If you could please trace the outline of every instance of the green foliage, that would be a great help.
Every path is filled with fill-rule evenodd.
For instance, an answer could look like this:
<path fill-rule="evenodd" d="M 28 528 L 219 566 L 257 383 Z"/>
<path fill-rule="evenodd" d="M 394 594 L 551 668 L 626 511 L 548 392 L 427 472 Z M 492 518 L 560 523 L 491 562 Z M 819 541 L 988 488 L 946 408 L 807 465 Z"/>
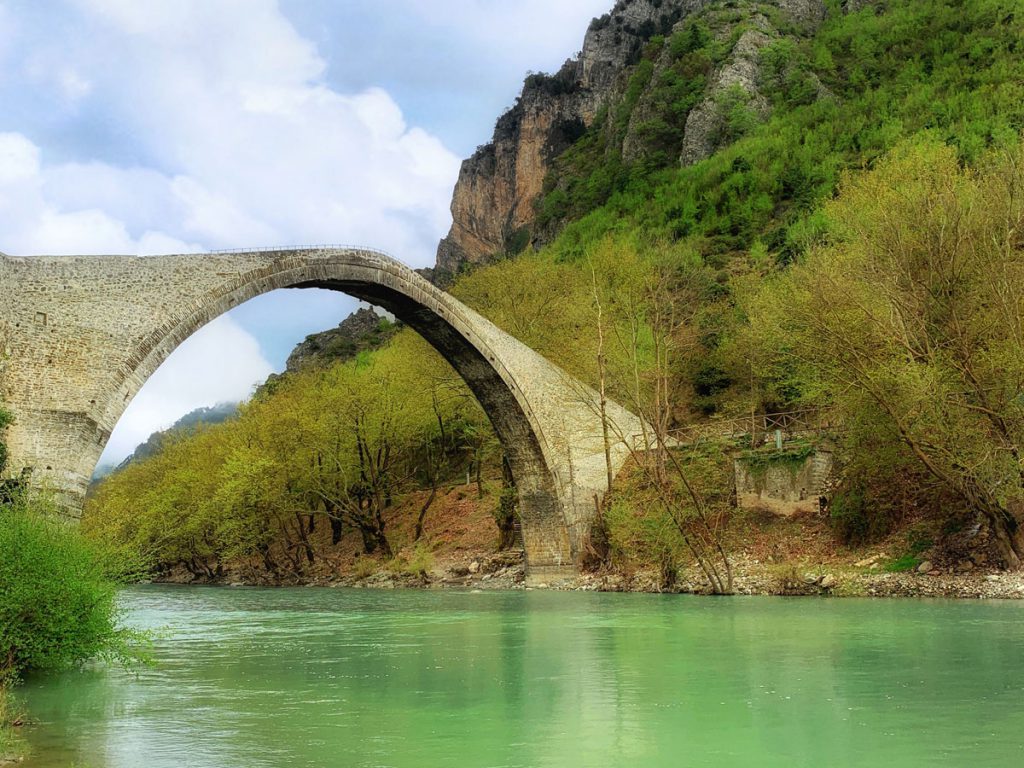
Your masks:
<path fill-rule="evenodd" d="M 671 64 L 658 70 L 649 58 L 637 64 L 622 100 L 558 161 L 540 209 L 544 225 L 565 224 L 565 233 L 552 245 L 556 253 L 581 253 L 611 231 L 637 231 L 655 239 L 691 239 L 705 256 L 745 250 L 761 237 L 779 263 L 789 263 L 800 251 L 803 222 L 835 189 L 842 169 L 868 165 L 908 135 L 928 129 L 956 148 L 960 158 L 973 162 L 988 148 L 1008 145 L 1024 125 L 1024 61 L 1018 51 L 1024 35 L 1024 17 L 1006 0 L 953 4 L 939 0 L 911 0 L 886 6 L 884 14 L 871 7 L 855 14 L 833 13 L 813 36 L 784 37 L 763 51 L 764 94 L 772 104 L 772 117 L 762 125 L 753 120 L 745 95 L 734 89 L 719 97 L 719 108 L 725 116 L 722 150 L 695 166 L 678 168 L 678 149 L 685 117 L 702 91 L 702 80 L 729 50 L 729 37 L 720 40 L 707 32 L 706 24 L 723 25 L 712 15 L 697 18 L 666 42 Z M 630 119 L 641 104 L 649 117 L 640 123 L 641 160 L 631 167 L 623 160 L 622 143 Z"/>
<path fill-rule="evenodd" d="M 732 461 L 719 447 L 709 444 L 685 449 L 673 449 L 671 453 L 650 452 L 637 457 L 640 461 L 640 471 L 619 488 L 604 516 L 604 530 L 612 563 L 627 570 L 645 567 L 657 569 L 662 588 L 669 588 L 674 584 L 678 570 L 686 563 L 695 562 L 703 570 L 713 566 L 708 552 L 720 550 L 720 536 L 731 511 Z M 728 567 L 727 557 L 713 567 Z"/>
<path fill-rule="evenodd" d="M 848 544 L 858 545 L 877 540 L 890 532 L 894 523 L 898 520 L 899 510 L 894 510 L 892 504 L 879 497 L 861 479 L 849 479 L 834 495 L 829 505 L 830 524 L 840 540 Z"/>
<path fill-rule="evenodd" d="M 713 140 L 716 145 L 728 144 L 736 141 L 753 130 L 759 122 L 758 116 L 751 106 L 751 97 L 748 91 L 739 84 L 734 84 L 716 96 L 715 106 L 719 116 L 718 123 L 720 127 L 719 132 L 715 134 Z"/>
<path fill-rule="evenodd" d="M 21 500 L 11 505 L 0 506 L 0 679 L 12 680 L 27 670 L 58 670 L 77 665 L 96 657 L 125 662 L 138 661 L 141 636 L 118 626 L 117 585 L 130 575 L 121 557 L 99 549 L 85 540 L 72 525 L 58 519 L 38 501 Z"/>
<path fill-rule="evenodd" d="M 912 554 L 905 554 L 898 558 L 887 562 L 884 566 L 884 570 L 888 572 L 907 572 L 915 570 L 921 562 L 920 558 Z"/>
<path fill-rule="evenodd" d="M 242 408 L 238 418 L 169 440 L 155 456 L 127 467 L 99 483 L 86 505 L 83 527 L 91 538 L 129 548 L 160 572 L 180 565 L 200 578 L 217 579 L 228 562 L 243 562 L 281 578 L 301 575 L 317 558 L 309 539 L 310 518 L 319 519 L 338 531 L 345 525 L 361 534 L 366 553 L 394 554 L 386 528 L 389 509 L 401 494 L 447 481 L 467 453 L 476 461 L 495 461 L 494 438 L 484 415 L 459 377 L 422 339 L 407 330 L 397 333 L 385 347 L 331 367 L 290 374 Z"/>
<path fill-rule="evenodd" d="M 794 440 L 784 444 L 782 449 L 770 446 L 744 450 L 738 455 L 747 467 L 755 477 L 763 477 L 764 473 L 771 467 L 783 466 L 788 468 L 792 471 L 797 471 L 804 466 L 806 460 L 816 452 L 816 446 L 808 440 Z"/>
<path fill-rule="evenodd" d="M 627 569 L 651 565 L 657 568 L 664 586 L 669 586 L 673 581 L 680 565 L 686 561 L 686 548 L 671 517 L 663 507 L 657 504 L 644 505 L 628 503 L 622 499 L 617 499 L 605 513 L 610 558 L 614 564 Z"/>
<path fill-rule="evenodd" d="M 831 237 L 776 281 L 769 283 L 753 303 L 751 330 L 760 349 L 775 349 L 771 377 L 781 370 L 806 397 L 844 413 L 852 424 L 874 422 L 913 458 L 913 465 L 945 491 L 988 519 L 1007 563 L 1015 564 L 1024 553 L 1024 540 L 1013 511 L 1024 501 L 1020 457 L 1024 448 L 1024 414 L 1016 403 L 1024 376 L 1024 292 L 1024 266 L 1017 231 L 1024 214 L 1023 144 L 981 159 L 977 172 L 962 167 L 953 148 L 927 136 L 903 143 L 870 173 L 847 177 L 841 195 L 824 209 L 831 220 Z M 862 476 L 878 475 L 877 463 L 866 457 L 861 462 Z"/>
<path fill-rule="evenodd" d="M 428 548 L 421 543 L 417 543 L 411 552 L 399 554 L 389 564 L 389 569 L 396 573 L 418 577 L 425 576 L 434 566 L 434 555 Z"/>

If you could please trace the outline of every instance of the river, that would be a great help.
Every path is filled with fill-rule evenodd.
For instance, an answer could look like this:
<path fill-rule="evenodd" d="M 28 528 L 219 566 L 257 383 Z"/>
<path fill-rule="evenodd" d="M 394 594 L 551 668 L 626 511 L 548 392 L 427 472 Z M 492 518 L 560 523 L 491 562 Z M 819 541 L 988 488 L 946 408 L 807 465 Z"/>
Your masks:
<path fill-rule="evenodd" d="M 32 750 L 25 766 L 96 768 L 236 768 L 318 766 L 552 766 L 1015 766 L 1024 764 L 1024 603 L 744 598 L 541 592 L 372 591 L 321 588 L 269 589 L 144 586 L 124 593 L 127 622 L 157 631 L 156 666 L 135 673 L 101 666 L 29 681 L 20 693 L 35 723 L 25 734 Z"/>

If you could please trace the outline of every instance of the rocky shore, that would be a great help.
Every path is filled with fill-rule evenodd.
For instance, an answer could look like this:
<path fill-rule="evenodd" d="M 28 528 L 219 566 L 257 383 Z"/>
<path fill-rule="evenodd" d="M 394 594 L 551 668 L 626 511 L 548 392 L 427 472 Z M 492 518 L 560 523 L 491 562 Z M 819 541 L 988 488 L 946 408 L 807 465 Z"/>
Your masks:
<path fill-rule="evenodd" d="M 733 562 L 735 595 L 983 599 L 1024 599 L 1024 573 L 1009 572 L 977 568 L 966 571 L 931 569 L 896 572 L 878 571 L 879 557 L 871 557 L 854 565 L 826 568 L 762 562 L 746 556 L 739 556 Z M 673 586 L 662 586 L 658 573 L 652 569 L 639 569 L 631 573 L 608 571 L 581 574 L 578 578 L 556 583 L 527 586 L 522 552 L 513 551 L 493 554 L 483 553 L 461 557 L 426 571 L 416 573 L 381 570 L 364 576 L 348 575 L 314 578 L 301 583 L 307 586 L 389 589 L 402 588 L 502 590 L 547 589 L 566 591 L 708 594 L 706 583 L 696 567 L 680 572 Z M 220 582 L 232 586 L 247 586 L 241 581 Z"/>

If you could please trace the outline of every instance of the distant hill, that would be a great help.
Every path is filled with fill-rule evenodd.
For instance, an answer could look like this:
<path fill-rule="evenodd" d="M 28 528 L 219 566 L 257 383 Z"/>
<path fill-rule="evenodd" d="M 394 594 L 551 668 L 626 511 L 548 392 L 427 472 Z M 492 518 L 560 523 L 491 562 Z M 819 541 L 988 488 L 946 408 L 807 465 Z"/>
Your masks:
<path fill-rule="evenodd" d="M 201 424 L 218 424 L 235 417 L 238 413 L 238 403 L 221 403 L 213 406 L 197 408 L 183 416 L 167 429 L 154 432 L 118 465 L 100 465 L 93 474 L 94 481 L 119 470 L 131 463 L 148 458 L 158 453 L 166 440 L 170 437 L 191 432 Z"/>

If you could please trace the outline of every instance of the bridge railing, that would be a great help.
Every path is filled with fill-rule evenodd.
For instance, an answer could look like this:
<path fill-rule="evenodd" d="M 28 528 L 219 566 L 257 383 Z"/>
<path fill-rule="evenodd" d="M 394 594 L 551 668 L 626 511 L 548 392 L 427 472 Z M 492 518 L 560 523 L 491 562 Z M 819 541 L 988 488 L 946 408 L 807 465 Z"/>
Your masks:
<path fill-rule="evenodd" d="M 404 263 L 391 254 L 379 248 L 367 246 L 350 244 L 311 244 L 307 245 L 265 246 L 207 250 L 203 252 L 208 255 L 250 253 L 307 251 L 324 250 L 357 250 L 382 255 L 399 262 Z"/>

